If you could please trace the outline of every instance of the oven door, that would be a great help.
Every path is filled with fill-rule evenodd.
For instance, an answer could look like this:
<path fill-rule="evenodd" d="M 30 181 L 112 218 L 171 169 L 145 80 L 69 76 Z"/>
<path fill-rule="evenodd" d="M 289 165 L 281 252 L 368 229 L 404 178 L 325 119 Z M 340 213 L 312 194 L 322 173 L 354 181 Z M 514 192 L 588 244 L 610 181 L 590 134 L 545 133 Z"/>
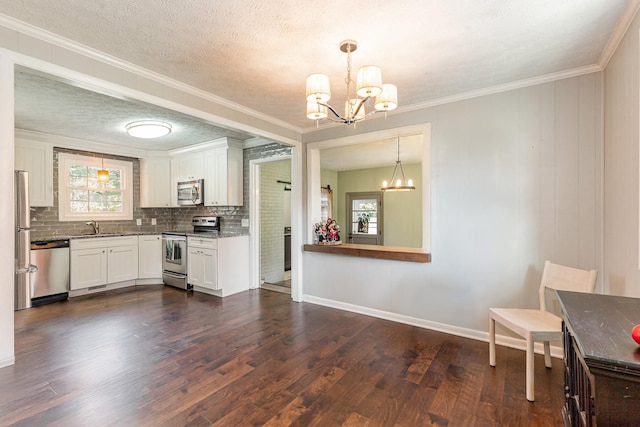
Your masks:
<path fill-rule="evenodd" d="M 186 275 L 187 267 L 187 253 L 186 236 L 170 235 L 163 235 L 162 243 L 163 245 L 163 263 L 162 261 L 163 270 L 166 271 Z"/>

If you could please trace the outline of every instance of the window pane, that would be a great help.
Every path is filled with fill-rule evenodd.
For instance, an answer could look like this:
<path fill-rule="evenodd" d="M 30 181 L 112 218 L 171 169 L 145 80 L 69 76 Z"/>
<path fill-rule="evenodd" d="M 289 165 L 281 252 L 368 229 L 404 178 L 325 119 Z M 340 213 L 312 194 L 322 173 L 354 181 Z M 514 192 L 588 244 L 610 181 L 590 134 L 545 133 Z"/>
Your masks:
<path fill-rule="evenodd" d="M 88 212 L 88 204 L 85 202 L 74 201 L 70 201 L 70 209 L 72 213 L 84 213 Z"/>
<path fill-rule="evenodd" d="M 87 179 L 86 175 L 84 176 L 70 175 L 69 180 L 70 187 L 75 188 L 82 187 L 86 187 L 87 185 Z"/>
<path fill-rule="evenodd" d="M 357 199 L 352 201 L 352 230 L 357 230 L 358 233 L 377 234 L 377 203 L 376 199 Z"/>
<path fill-rule="evenodd" d="M 73 201 L 84 201 L 84 202 L 88 201 L 89 197 L 89 195 L 88 191 L 84 190 L 71 190 L 70 193 L 70 200 Z"/>
<path fill-rule="evenodd" d="M 87 167 L 83 165 L 71 165 L 69 170 L 69 174 L 72 176 L 87 176 Z"/>

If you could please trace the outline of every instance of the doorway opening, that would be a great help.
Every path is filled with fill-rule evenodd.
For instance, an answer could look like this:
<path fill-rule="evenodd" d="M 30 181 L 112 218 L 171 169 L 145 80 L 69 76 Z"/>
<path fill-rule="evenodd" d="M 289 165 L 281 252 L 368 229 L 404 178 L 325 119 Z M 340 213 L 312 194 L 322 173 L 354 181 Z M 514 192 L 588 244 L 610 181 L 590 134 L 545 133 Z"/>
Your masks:
<path fill-rule="evenodd" d="M 279 158 L 259 164 L 260 208 L 260 283 L 262 288 L 275 291 L 291 294 L 291 232 L 292 228 L 291 217 L 291 158 Z"/>
<path fill-rule="evenodd" d="M 383 196 L 381 191 L 376 192 L 354 192 L 346 194 L 346 204 L 348 223 L 348 233 L 349 243 L 361 244 L 380 245 L 384 245 L 383 223 L 384 225 L 383 210 Z"/>

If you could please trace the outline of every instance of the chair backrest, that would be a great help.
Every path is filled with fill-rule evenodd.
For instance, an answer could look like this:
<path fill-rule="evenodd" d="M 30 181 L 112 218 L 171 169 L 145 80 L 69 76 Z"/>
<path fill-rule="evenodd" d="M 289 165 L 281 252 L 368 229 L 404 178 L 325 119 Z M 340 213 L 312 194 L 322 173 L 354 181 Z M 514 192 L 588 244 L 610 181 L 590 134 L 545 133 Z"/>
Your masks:
<path fill-rule="evenodd" d="M 540 308 L 546 311 L 545 292 L 546 289 L 562 290 L 587 293 L 594 293 L 597 276 L 597 270 L 592 270 L 588 271 L 551 263 L 548 259 L 545 263 L 541 284 L 539 290 Z"/>

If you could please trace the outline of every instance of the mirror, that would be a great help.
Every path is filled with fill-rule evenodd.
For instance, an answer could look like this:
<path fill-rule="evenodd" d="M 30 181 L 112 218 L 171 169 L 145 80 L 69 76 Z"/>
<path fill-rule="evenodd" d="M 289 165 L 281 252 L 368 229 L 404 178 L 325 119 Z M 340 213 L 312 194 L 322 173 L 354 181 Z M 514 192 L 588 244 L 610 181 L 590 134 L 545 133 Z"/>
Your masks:
<path fill-rule="evenodd" d="M 428 217 L 429 202 L 428 173 L 428 126 L 405 128 L 309 144 L 310 175 L 317 173 L 318 188 L 313 191 L 320 199 L 322 188 L 331 187 L 333 196 L 332 201 L 333 216 L 341 228 L 341 240 L 345 243 L 355 243 L 367 241 L 375 241 L 386 246 L 391 246 L 428 249 L 429 224 Z M 361 193 L 379 193 L 382 202 L 380 216 L 382 222 L 375 228 L 359 227 L 355 219 L 347 216 L 355 214 L 349 205 L 348 198 Z M 417 190 L 408 192 L 381 192 L 382 182 L 391 180 L 398 157 L 398 136 L 400 136 L 399 159 L 407 179 L 412 178 Z M 315 216 L 320 219 L 323 207 L 321 199 L 317 210 L 311 205 Z M 380 234 L 378 239 L 369 239 L 364 235 L 376 232 Z M 314 172 L 314 157 L 319 168 Z M 312 177 L 309 182 L 315 182 Z"/>

